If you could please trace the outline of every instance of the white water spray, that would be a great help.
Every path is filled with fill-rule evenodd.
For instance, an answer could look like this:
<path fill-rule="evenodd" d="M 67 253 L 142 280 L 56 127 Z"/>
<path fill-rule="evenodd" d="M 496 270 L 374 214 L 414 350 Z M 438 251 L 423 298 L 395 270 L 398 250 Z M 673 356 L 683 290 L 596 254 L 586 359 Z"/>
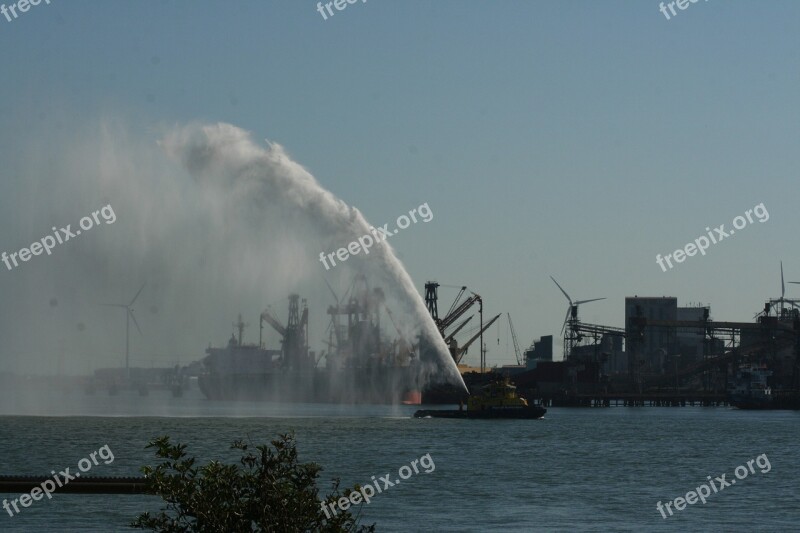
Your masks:
<path fill-rule="evenodd" d="M 351 207 L 321 186 L 309 172 L 289 157 L 281 146 L 273 142 L 263 148 L 255 143 L 247 132 L 232 125 L 220 123 L 213 125 L 195 124 L 176 129 L 164 137 L 161 144 L 169 155 L 179 160 L 198 183 L 226 190 L 233 197 L 262 211 L 289 208 L 309 221 L 327 249 L 339 247 L 363 235 L 370 233 L 371 226 L 358 209 Z M 358 256 L 359 266 L 371 279 L 380 281 L 387 296 L 402 306 L 406 316 L 398 316 L 400 329 L 411 338 L 419 334 L 432 343 L 438 357 L 438 369 L 426 369 L 427 379 L 439 371 L 449 381 L 466 389 L 460 373 L 413 283 L 409 275 L 386 241 L 372 248 L 369 256 Z"/>

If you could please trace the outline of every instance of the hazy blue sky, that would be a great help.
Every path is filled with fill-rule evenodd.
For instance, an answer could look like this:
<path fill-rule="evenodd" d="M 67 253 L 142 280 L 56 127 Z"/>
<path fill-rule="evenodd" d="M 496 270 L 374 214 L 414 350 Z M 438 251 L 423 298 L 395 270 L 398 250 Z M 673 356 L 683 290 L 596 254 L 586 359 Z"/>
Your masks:
<path fill-rule="evenodd" d="M 800 280 L 800 257 L 796 245 L 800 123 L 800 3 L 793 1 L 712 1 L 695 3 L 668 22 L 653 1 L 530 1 L 372 0 L 352 5 L 324 21 L 311 0 L 189 1 L 51 0 L 8 22 L 0 16 L 0 169 L 0 250 L 15 251 L 63 220 L 50 217 L 54 206 L 76 220 L 100 204 L 81 203 L 82 196 L 49 195 L 50 183 L 62 182 L 58 145 L 110 120 L 140 142 L 155 142 L 157 127 L 194 121 L 230 123 L 281 144 L 327 188 L 380 225 L 427 201 L 435 215 L 431 223 L 414 225 L 391 239 L 421 292 L 426 279 L 468 287 L 484 296 L 488 313 L 511 311 L 521 343 L 559 331 L 567 303 L 548 277 L 553 274 L 574 298 L 608 297 L 581 310 L 585 320 L 622 327 L 625 295 L 676 295 L 680 302 L 709 302 L 715 319 L 750 320 L 766 298 L 780 295 L 779 262 L 782 258 L 788 280 Z M 48 317 L 18 288 L 44 285 L 58 264 L 54 257 L 39 257 L 11 273 L 0 267 L 0 331 L 13 337 L 19 329 L 8 324 L 20 319 L 46 329 Z M 720 225 L 763 201 L 771 218 L 753 224 L 665 273 L 654 258 L 671 252 Z M 509 363 L 504 322 L 498 347 L 496 326 L 489 333 L 489 363 Z M 223 323 L 198 326 L 212 333 L 198 343 L 223 342 L 232 318 L 226 310 Z M 139 287 L 133 278 L 109 298 L 124 299 Z M 171 319 L 142 317 L 151 330 Z M 93 346 L 94 351 L 119 351 L 119 343 Z M 456 291 L 441 289 L 446 310 Z M 1 341 L 22 354 L 22 341 Z M 788 294 L 800 297 L 800 286 L 788 286 Z"/>

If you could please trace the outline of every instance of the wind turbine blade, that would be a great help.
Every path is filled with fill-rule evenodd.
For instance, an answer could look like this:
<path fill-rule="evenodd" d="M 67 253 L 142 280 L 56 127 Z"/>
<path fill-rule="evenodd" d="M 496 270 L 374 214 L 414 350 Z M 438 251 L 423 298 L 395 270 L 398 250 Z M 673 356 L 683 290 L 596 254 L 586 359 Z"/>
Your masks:
<path fill-rule="evenodd" d="M 783 298 L 785 294 L 784 276 L 782 264 L 782 260 L 780 263 L 781 275 L 781 290 L 782 288 L 781 298 Z"/>
<path fill-rule="evenodd" d="M 134 297 L 128 305 L 130 306 L 134 305 L 133 304 L 139 296 L 144 288 L 146 283 L 141 286 L 141 287 Z"/>
<path fill-rule="evenodd" d="M 577 301 L 576 300 L 575 305 L 577 305 L 587 303 L 595 301 L 605 300 L 607 298 L 596 298 L 594 299 L 585 300 Z"/>
<path fill-rule="evenodd" d="M 571 305 L 573 305 L 573 303 L 571 299 L 567 293 L 565 291 L 552 276 L 550 276 L 551 278 L 565 296 Z"/>
<path fill-rule="evenodd" d="M 135 325 L 141 336 L 142 335 L 143 337 L 143 334 L 139 326 L 132 309 L 128 309 L 128 312 L 131 318 L 132 318 Z"/>
<path fill-rule="evenodd" d="M 800 284 L 800 282 L 797 282 L 791 281 L 787 283 L 796 284 Z"/>

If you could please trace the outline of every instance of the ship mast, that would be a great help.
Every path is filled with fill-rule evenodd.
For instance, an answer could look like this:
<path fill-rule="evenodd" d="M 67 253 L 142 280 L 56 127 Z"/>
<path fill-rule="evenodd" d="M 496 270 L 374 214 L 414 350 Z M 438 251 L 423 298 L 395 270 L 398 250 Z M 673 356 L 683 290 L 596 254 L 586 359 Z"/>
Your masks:
<path fill-rule="evenodd" d="M 243 345 L 243 332 L 244 328 L 250 324 L 244 324 L 241 313 L 239 313 L 237 322 L 232 325 L 238 330 L 238 345 L 241 346 Z"/>

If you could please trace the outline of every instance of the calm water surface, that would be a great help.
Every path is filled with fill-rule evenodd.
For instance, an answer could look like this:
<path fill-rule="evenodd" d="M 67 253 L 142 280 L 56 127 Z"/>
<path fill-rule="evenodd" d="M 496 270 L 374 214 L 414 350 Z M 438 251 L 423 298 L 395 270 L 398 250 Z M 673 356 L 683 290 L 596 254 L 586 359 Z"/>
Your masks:
<path fill-rule="evenodd" d="M 280 405 L 210 403 L 192 393 L 178 400 L 154 393 L 144 398 L 130 396 L 57 399 L 9 397 L 0 392 L 0 414 L 24 412 L 39 416 L 0 416 L 0 473 L 43 475 L 70 466 L 74 472 L 78 461 L 107 443 L 116 457 L 112 464 L 93 467 L 92 475 L 137 475 L 139 467 L 154 460 L 144 447 L 150 438 L 165 434 L 190 446 L 190 452 L 204 459 L 232 457 L 227 446 L 238 438 L 261 444 L 288 430 L 296 433 L 302 460 L 323 464 L 320 488 L 326 489 L 331 478 L 340 477 L 346 486 L 391 473 L 394 480 L 400 467 L 429 452 L 436 466 L 431 474 L 420 473 L 374 497 L 372 504 L 363 507 L 364 523 L 376 522 L 378 531 L 797 531 L 800 518 L 797 474 L 800 470 L 800 412 L 743 412 L 725 408 L 658 408 L 550 409 L 544 421 L 476 421 L 409 418 L 415 408 L 374 406 Z M 0 531 L 133 531 L 125 526 L 142 510 L 158 510 L 159 500 L 145 496 L 115 496 L 55 495 L 52 501 L 37 501 L 14 517 L 0 513 Z M 724 473 L 730 481 L 734 469 L 761 454 L 768 456 L 772 470 L 756 473 L 665 520 L 656 509 L 656 501 L 669 501 Z"/>

